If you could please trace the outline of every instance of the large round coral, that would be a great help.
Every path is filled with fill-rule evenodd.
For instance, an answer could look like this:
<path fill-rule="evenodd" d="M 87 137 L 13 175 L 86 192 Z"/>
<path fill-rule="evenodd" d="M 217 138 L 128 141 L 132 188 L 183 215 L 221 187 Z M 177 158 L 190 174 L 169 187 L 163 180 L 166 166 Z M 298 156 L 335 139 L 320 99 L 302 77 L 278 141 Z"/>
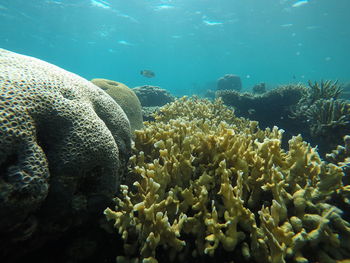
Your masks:
<path fill-rule="evenodd" d="M 132 131 L 140 129 L 143 127 L 143 122 L 141 104 L 138 98 L 132 89 L 131 89 L 124 84 L 116 81 L 105 79 L 93 79 L 90 81 L 107 92 L 122 108 L 126 114 L 130 122 L 131 128 Z"/>
<path fill-rule="evenodd" d="M 103 91 L 88 81 L 74 74 L 41 60 L 0 49 L 0 219 L 1 247 L 4 248 L 19 241 L 28 240 L 36 233 L 38 238 L 45 238 L 45 233 L 52 237 L 58 232 L 63 232 L 72 225 L 80 223 L 86 216 L 82 217 L 81 214 L 90 212 L 99 213 L 101 208 L 107 204 L 118 185 L 130 152 L 130 127 L 128 119 L 119 105 Z"/>

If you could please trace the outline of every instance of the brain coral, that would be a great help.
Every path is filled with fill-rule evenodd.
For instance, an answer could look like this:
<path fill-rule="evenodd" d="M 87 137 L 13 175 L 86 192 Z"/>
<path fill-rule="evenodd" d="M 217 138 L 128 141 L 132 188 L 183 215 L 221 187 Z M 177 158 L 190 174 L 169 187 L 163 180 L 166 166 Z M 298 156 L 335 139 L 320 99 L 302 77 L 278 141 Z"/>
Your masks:
<path fill-rule="evenodd" d="M 143 128 L 143 124 L 141 104 L 138 98 L 132 89 L 128 88 L 127 86 L 122 83 L 111 80 L 105 79 L 93 79 L 90 81 L 107 92 L 122 108 L 126 114 L 130 122 L 131 128 L 132 131 Z"/>
<path fill-rule="evenodd" d="M 322 161 L 314 148 L 302 140 L 301 136 L 293 137 L 289 142 L 289 150 L 281 149 L 281 139 L 283 131 L 276 128 L 261 130 L 253 123 L 237 120 L 238 126 L 234 122 L 233 112 L 220 123 L 213 113 L 218 109 L 223 110 L 221 104 L 194 99 L 183 99 L 162 109 L 161 116 L 156 116 L 157 122 L 145 123 L 145 129 L 136 132 L 135 147 L 137 151 L 131 159 L 133 175 L 136 180 L 128 185 L 121 185 L 121 194 L 116 200 L 115 210 L 107 208 L 105 212 L 108 219 L 112 220 L 123 240 L 125 253 L 117 257 L 117 262 L 206 262 L 241 262 L 276 263 L 293 262 L 300 263 L 315 262 L 328 263 L 350 258 L 350 224 L 342 216 L 342 210 L 329 202 L 332 193 L 343 190 L 342 179 L 343 173 L 340 167 Z M 190 110 L 196 105 L 203 111 L 202 115 Z M 190 117 L 182 116 L 182 112 L 189 113 Z"/>
<path fill-rule="evenodd" d="M 83 78 L 41 60 L 0 49 L 0 221 L 1 245 L 8 245 L 15 241 L 28 239 L 36 232 L 48 232 L 65 231 L 75 219 L 82 220 L 78 212 L 98 212 L 99 206 L 105 204 L 117 187 L 131 148 L 129 121 L 120 106 L 102 90 Z M 36 211 L 40 206 L 40 213 Z"/>

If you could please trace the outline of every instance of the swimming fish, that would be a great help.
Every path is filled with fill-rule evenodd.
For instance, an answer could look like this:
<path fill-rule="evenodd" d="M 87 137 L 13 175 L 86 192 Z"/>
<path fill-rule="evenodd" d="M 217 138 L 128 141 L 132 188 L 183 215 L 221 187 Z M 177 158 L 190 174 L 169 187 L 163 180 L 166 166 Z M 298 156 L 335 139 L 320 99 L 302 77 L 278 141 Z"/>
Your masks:
<path fill-rule="evenodd" d="M 151 70 L 141 70 L 140 73 L 142 75 L 145 77 L 150 78 L 155 77 L 155 73 Z"/>

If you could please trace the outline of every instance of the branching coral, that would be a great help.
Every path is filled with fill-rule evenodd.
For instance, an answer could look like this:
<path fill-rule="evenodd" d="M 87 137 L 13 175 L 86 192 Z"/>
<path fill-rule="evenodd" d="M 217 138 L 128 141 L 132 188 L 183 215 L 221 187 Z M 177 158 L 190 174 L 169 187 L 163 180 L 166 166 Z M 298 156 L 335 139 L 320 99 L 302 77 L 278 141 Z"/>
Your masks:
<path fill-rule="evenodd" d="M 185 96 L 169 104 L 163 106 L 160 110 L 155 116 L 155 120 L 158 121 L 166 122 L 172 119 L 182 118 L 189 121 L 196 120 L 201 120 L 206 122 L 210 125 L 214 125 L 217 126 L 220 122 L 224 122 L 240 127 L 245 127 L 249 126 L 249 122 L 243 118 L 239 118 L 235 116 L 233 111 L 223 104 L 223 102 L 221 98 L 216 99 L 213 103 L 206 99 L 200 99 L 197 97 L 193 97 L 189 98 Z"/>
<path fill-rule="evenodd" d="M 316 82 L 312 83 L 310 80 L 308 83 L 308 88 L 305 88 L 303 96 L 293 110 L 291 114 L 291 118 L 301 119 L 305 119 L 305 111 L 314 105 L 319 101 L 326 100 L 337 100 L 341 94 L 342 90 L 336 81 L 326 80 L 328 81 L 321 81 L 321 83 Z"/>
<path fill-rule="evenodd" d="M 346 211 L 348 211 L 346 216 L 350 218 L 350 185 L 349 187 L 350 179 L 350 136 L 346 135 L 343 139 L 344 141 L 344 145 L 338 145 L 335 150 L 328 154 L 326 156 L 327 161 L 331 162 L 331 163 L 339 165 L 343 170 L 345 175 L 343 179 L 344 186 L 338 191 L 336 193 L 333 198 L 336 203 Z"/>
<path fill-rule="evenodd" d="M 290 116 L 291 118 L 296 120 L 300 123 L 304 123 L 308 129 L 307 133 L 309 133 L 313 143 L 320 145 L 319 150 L 324 153 L 328 151 L 341 142 L 337 139 L 342 137 L 350 132 L 350 120 L 349 116 L 350 110 L 350 104 L 344 100 L 338 99 L 342 91 L 336 80 L 333 82 L 329 80 L 318 83 L 309 81 L 309 88 L 304 95 L 293 109 Z M 322 136 L 322 142 L 318 137 Z"/>
<path fill-rule="evenodd" d="M 350 105 L 347 101 L 343 100 L 338 100 L 331 99 L 327 100 L 319 100 L 308 109 L 305 113 L 311 123 L 311 131 L 314 136 L 326 134 L 330 132 L 329 129 L 339 128 L 340 127 L 349 125 L 350 121 Z"/>
<path fill-rule="evenodd" d="M 128 186 L 122 186 L 122 194 L 116 200 L 115 211 L 109 208 L 105 210 L 107 218 L 114 221 L 115 226 L 124 241 L 124 255 L 118 257 L 117 262 L 153 262 L 164 261 L 177 262 L 192 258 L 199 261 L 207 256 L 216 256 L 225 252 L 225 260 L 234 260 L 240 262 L 331 262 L 350 257 L 350 242 L 339 242 L 350 238 L 350 224 L 341 217 L 342 212 L 335 206 L 326 203 L 331 193 L 342 187 L 341 179 L 343 175 L 341 168 L 335 165 L 322 162 L 315 149 L 303 141 L 300 136 L 291 138 L 288 151 L 281 150 L 281 139 L 283 131 L 276 128 L 263 130 L 257 129 L 255 123 L 246 122 L 238 128 L 233 123 L 221 122 L 215 118 L 213 122 L 211 109 L 216 107 L 195 99 L 182 99 L 164 109 L 157 122 L 147 124 L 144 130 L 136 131 L 135 145 L 136 153 L 131 159 L 132 174 L 136 177 L 136 181 Z M 178 118 L 171 109 L 179 112 L 183 109 L 194 109 L 197 104 L 200 111 L 189 118 Z"/>
<path fill-rule="evenodd" d="M 328 161 L 341 166 L 348 166 L 350 163 L 350 135 L 347 135 L 343 137 L 344 142 L 344 146 L 342 145 L 338 145 L 336 149 L 331 152 L 331 153 L 326 155 L 326 157 Z"/>
<path fill-rule="evenodd" d="M 309 87 L 310 88 L 307 96 L 308 104 L 312 104 L 318 100 L 323 99 L 327 100 L 328 99 L 338 99 L 342 91 L 342 90 L 339 84 L 338 86 L 338 81 L 333 81 L 329 80 L 323 81 L 323 80 L 319 83 L 315 81 L 313 84 L 310 80 L 308 83 Z"/>

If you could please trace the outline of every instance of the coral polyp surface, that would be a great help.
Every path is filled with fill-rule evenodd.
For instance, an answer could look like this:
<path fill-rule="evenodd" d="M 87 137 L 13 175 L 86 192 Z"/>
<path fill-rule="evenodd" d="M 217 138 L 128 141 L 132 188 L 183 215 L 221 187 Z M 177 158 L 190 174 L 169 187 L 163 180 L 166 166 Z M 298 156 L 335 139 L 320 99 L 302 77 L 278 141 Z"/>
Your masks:
<path fill-rule="evenodd" d="M 163 109 L 155 122 L 146 123 L 145 128 L 136 132 L 135 145 L 135 155 L 130 159 L 131 177 L 134 181 L 122 186 L 121 193 L 116 199 L 115 209 L 107 208 L 104 213 L 108 219 L 113 221 L 114 225 L 124 242 L 124 254 L 117 257 L 117 262 L 173 262 L 188 261 L 203 262 L 215 256 L 218 262 L 271 262 L 275 263 L 292 262 L 334 262 L 350 257 L 350 224 L 342 218 L 342 211 L 337 207 L 328 203 L 331 194 L 341 189 L 343 172 L 340 167 L 333 164 L 327 164 L 321 160 L 316 150 L 298 136 L 290 139 L 288 151 L 281 148 L 281 138 L 284 131 L 277 128 L 262 130 L 258 129 L 255 123 L 236 118 L 231 110 L 231 121 L 224 120 L 220 121 L 218 116 L 213 117 L 213 111 L 218 108 L 224 109 L 218 101 L 213 104 L 201 100 L 185 98 L 177 101 Z M 195 109 L 197 104 L 199 110 L 192 111 L 189 117 L 179 115 L 182 109 Z"/>
<path fill-rule="evenodd" d="M 105 79 L 96 79 L 91 79 L 91 82 L 102 89 L 108 94 L 121 106 L 128 118 L 130 122 L 131 130 L 133 131 L 137 129 L 141 129 L 143 126 L 143 124 L 141 104 L 138 98 L 132 89 L 131 89 L 124 84 L 116 81 Z"/>
<path fill-rule="evenodd" d="M 92 214 L 99 213 L 101 208 L 107 205 L 120 181 L 131 150 L 131 138 L 129 121 L 120 106 L 103 91 L 88 81 L 74 74 L 41 60 L 0 49 L 0 217 L 0 256 L 5 261 L 3 253 L 13 257 L 42 244 L 48 239 L 56 237 L 74 225 L 78 225 Z M 30 243 L 32 237 L 37 242 Z M 15 247 L 20 243 L 21 249 Z"/>

